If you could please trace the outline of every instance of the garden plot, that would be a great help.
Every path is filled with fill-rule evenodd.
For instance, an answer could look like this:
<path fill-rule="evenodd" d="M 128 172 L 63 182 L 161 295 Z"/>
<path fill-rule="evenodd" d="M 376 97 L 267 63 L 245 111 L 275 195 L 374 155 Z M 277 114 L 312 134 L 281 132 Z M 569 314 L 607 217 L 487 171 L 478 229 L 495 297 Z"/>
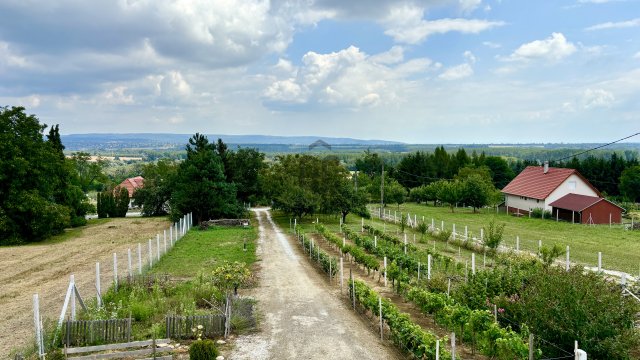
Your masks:
<path fill-rule="evenodd" d="M 38 292 L 40 299 L 40 313 L 45 318 L 58 318 L 69 282 L 69 276 L 74 273 L 76 284 L 82 296 L 88 298 L 95 296 L 95 262 L 101 262 L 103 282 L 113 277 L 113 253 L 126 254 L 128 248 L 134 250 L 139 242 L 144 243 L 169 226 L 169 222 L 162 218 L 119 218 L 74 230 L 74 236 L 62 236 L 69 239 L 62 241 L 52 241 L 42 244 L 0 248 L 0 306 L 2 313 L 0 320 L 0 354 L 7 355 L 14 348 L 30 342 L 34 335 L 32 304 L 32 295 Z M 127 262 L 126 256 L 119 256 L 118 267 L 126 270 Z"/>

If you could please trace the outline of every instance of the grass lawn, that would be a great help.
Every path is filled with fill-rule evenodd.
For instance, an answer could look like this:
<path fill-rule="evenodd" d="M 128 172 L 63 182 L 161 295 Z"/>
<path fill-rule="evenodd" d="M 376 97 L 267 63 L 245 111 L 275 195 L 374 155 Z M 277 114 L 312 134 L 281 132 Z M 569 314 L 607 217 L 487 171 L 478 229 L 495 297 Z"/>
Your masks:
<path fill-rule="evenodd" d="M 149 272 L 158 273 L 181 277 L 190 277 L 198 275 L 202 271 L 210 271 L 225 261 L 234 261 L 243 262 L 250 266 L 256 261 L 255 247 L 256 245 L 257 231 L 255 227 L 240 228 L 236 227 L 212 227 L 206 230 L 202 231 L 195 228 L 188 232 Z M 246 240 L 246 251 L 242 248 Z"/>
<path fill-rule="evenodd" d="M 453 214 L 448 207 L 435 207 L 428 205 L 405 204 L 399 207 L 390 205 L 387 209 L 393 211 L 403 212 L 417 215 L 420 222 L 424 216 L 425 221 L 430 224 L 433 217 L 436 227 L 440 227 L 443 220 L 446 229 L 451 230 L 455 223 L 457 233 L 463 233 L 466 225 L 469 232 L 478 238 L 482 227 L 486 227 L 491 220 L 506 224 L 503 239 L 503 245 L 515 248 L 517 235 L 520 239 L 520 249 L 537 253 L 538 247 L 538 240 L 542 240 L 542 246 L 552 246 L 556 243 L 563 248 L 570 245 L 571 261 L 581 263 L 588 266 L 597 266 L 598 251 L 602 252 L 604 269 L 625 271 L 635 276 L 640 273 L 640 232 L 626 231 L 619 226 L 614 226 L 610 229 L 608 225 L 591 226 L 523 217 L 519 218 L 503 214 L 498 214 L 484 210 L 480 213 L 473 213 L 470 209 L 457 208 Z M 351 223 L 357 222 L 358 218 L 354 218 Z M 387 225 L 388 229 L 392 229 L 392 225 Z"/>

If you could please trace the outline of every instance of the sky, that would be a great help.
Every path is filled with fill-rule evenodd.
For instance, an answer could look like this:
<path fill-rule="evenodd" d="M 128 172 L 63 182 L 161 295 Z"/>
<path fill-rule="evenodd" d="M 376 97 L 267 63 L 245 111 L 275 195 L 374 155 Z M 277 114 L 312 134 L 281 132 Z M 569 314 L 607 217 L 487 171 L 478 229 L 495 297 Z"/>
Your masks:
<path fill-rule="evenodd" d="M 21 106 L 47 124 L 60 124 L 61 133 L 196 133 L 335 136 L 423 143 L 609 142 L 640 131 L 640 0 L 271 0 L 1 0 L 0 5 L 0 106 Z"/>

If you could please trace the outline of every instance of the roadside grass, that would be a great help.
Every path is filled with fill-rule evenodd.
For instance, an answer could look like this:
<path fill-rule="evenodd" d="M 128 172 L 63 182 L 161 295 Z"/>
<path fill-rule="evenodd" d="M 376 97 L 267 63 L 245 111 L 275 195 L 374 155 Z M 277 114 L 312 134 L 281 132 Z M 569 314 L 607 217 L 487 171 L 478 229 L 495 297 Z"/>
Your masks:
<path fill-rule="evenodd" d="M 517 236 L 520 240 L 520 250 L 538 253 L 538 240 L 542 241 L 543 246 L 550 247 L 556 244 L 563 248 L 570 246 L 570 261 L 593 267 L 597 265 L 598 252 L 602 252 L 603 262 L 603 269 L 625 271 L 635 276 L 640 274 L 640 232 L 624 230 L 621 226 L 598 225 L 592 226 L 524 217 L 516 217 L 502 213 L 497 215 L 494 211 L 485 211 L 474 213 L 471 209 L 463 208 L 458 208 L 452 213 L 448 207 L 436 207 L 429 205 L 412 204 L 398 206 L 388 206 L 388 210 L 394 211 L 405 213 L 409 212 L 412 216 L 417 215 L 419 221 L 425 220 L 429 225 L 434 218 L 435 226 L 439 228 L 444 220 L 445 229 L 451 230 L 455 223 L 457 233 L 463 233 L 465 224 L 472 236 L 479 237 L 480 229 L 487 226 L 493 220 L 497 223 L 505 224 L 502 245 L 515 248 Z"/>
<path fill-rule="evenodd" d="M 97 308 L 95 299 L 90 301 L 89 312 L 81 315 L 81 319 L 133 318 L 132 329 L 132 339 L 137 340 L 148 339 L 154 336 L 164 337 L 165 331 L 165 314 L 188 315 L 199 315 L 216 313 L 224 300 L 224 294 L 213 285 L 208 276 L 214 269 L 226 261 L 245 262 L 249 267 L 257 261 L 255 252 L 257 233 L 256 227 L 239 228 L 235 227 L 212 227 L 206 230 L 200 230 L 195 226 L 165 255 L 145 274 L 168 274 L 172 281 L 160 281 L 153 284 L 121 284 L 116 292 L 113 286 L 103 295 L 104 307 Z M 246 240 L 246 251 L 243 249 Z"/>
<path fill-rule="evenodd" d="M 245 263 L 250 267 L 256 260 L 255 249 L 256 245 L 257 231 L 255 227 L 240 228 L 236 227 L 212 227 L 206 230 L 193 229 L 189 232 L 151 269 L 149 273 L 160 274 L 168 274 L 179 277 L 193 277 L 204 271 L 210 271 L 226 261 L 232 262 L 236 261 Z M 246 240 L 246 251 L 243 249 Z"/>

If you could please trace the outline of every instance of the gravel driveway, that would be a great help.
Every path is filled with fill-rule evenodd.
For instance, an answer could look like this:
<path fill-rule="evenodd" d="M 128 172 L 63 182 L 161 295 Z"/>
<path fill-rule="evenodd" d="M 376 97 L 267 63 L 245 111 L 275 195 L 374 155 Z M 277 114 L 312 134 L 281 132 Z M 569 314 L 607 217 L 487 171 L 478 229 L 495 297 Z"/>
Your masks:
<path fill-rule="evenodd" d="M 259 224 L 260 235 L 257 252 L 261 260 L 260 285 L 250 294 L 257 298 L 259 312 L 261 316 L 260 333 L 237 337 L 235 349 L 229 354 L 230 359 L 385 359 L 398 359 L 397 351 L 382 343 L 374 332 L 341 301 L 319 273 L 309 264 L 293 241 L 278 228 L 267 209 L 255 209 Z"/>

